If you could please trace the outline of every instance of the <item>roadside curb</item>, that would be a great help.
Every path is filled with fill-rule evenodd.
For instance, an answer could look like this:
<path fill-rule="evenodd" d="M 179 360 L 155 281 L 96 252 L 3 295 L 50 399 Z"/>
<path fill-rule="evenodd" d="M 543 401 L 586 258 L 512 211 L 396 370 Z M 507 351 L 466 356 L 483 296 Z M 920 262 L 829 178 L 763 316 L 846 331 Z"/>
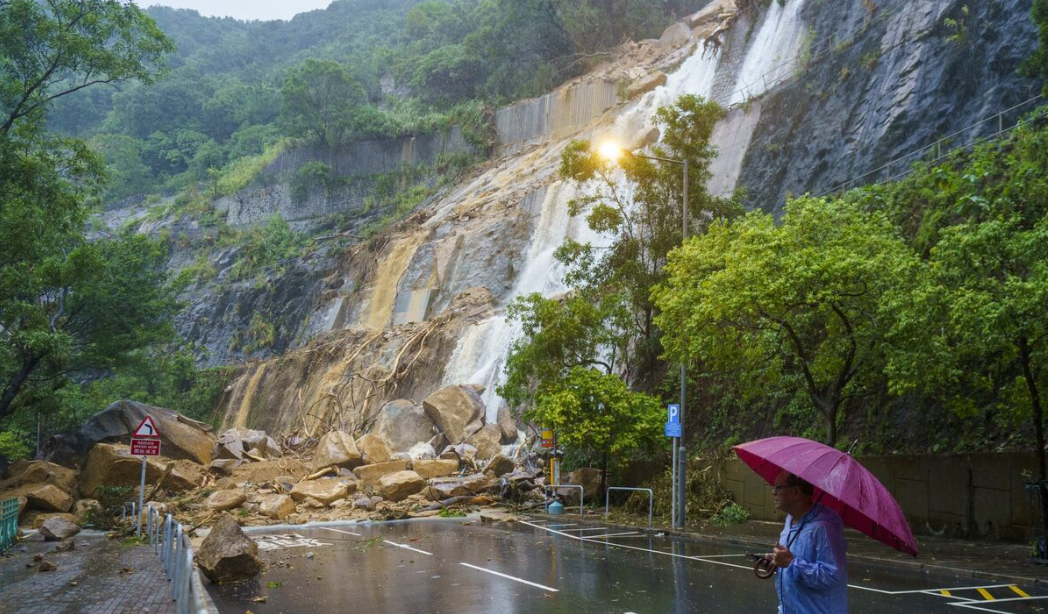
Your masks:
<path fill-rule="evenodd" d="M 1013 583 L 1028 583 L 1038 587 L 1048 587 L 1048 577 L 1042 578 L 1017 576 L 956 567 L 948 565 L 931 564 L 918 561 L 891 559 L 863 554 L 849 554 L 848 558 L 882 569 L 898 571 L 900 567 L 910 571 L 925 574 L 949 575 L 957 577 Z M 661 534 L 729 546 L 755 548 L 759 551 L 767 550 L 768 545 L 766 541 L 683 531 L 661 527 L 652 527 L 629 525 L 597 520 L 600 524 L 612 527 L 639 531 L 649 534 Z M 588 517 L 577 518 L 573 515 L 563 515 L 555 518 L 569 518 L 588 524 L 593 524 L 594 520 Z M 528 514 L 535 518 L 547 519 L 555 517 L 545 514 Z"/>

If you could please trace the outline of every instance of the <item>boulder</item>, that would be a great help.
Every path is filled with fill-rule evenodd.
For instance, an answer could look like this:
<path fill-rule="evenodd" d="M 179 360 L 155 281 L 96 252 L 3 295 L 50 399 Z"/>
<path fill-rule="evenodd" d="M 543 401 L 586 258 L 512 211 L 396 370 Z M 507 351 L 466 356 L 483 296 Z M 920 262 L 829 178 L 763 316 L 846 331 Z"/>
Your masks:
<path fill-rule="evenodd" d="M 242 492 L 233 490 L 220 490 L 211 494 L 204 502 L 206 507 L 211 510 L 218 511 L 226 511 L 240 507 L 247 499 L 246 495 Z"/>
<path fill-rule="evenodd" d="M 93 512 L 97 513 L 101 512 L 101 506 L 98 500 L 91 499 L 82 499 L 75 504 L 75 516 L 78 522 L 82 522 L 86 521 L 89 515 Z"/>
<path fill-rule="evenodd" d="M 223 514 L 202 543 L 196 554 L 196 561 L 200 569 L 212 582 L 219 583 L 249 579 L 259 574 L 262 569 L 262 563 L 259 557 L 257 544 L 245 535 L 233 517 L 228 514 Z"/>
<path fill-rule="evenodd" d="M 284 520 L 296 511 L 296 507 L 292 498 L 286 495 L 278 494 L 265 495 L 260 498 L 259 509 L 259 513 L 264 516 L 277 520 Z"/>
<path fill-rule="evenodd" d="M 432 460 L 416 460 L 412 462 L 412 469 L 421 477 L 425 479 L 455 475 L 459 470 L 460 466 L 457 459 L 434 459 Z"/>
<path fill-rule="evenodd" d="M 248 460 L 247 455 L 249 454 L 255 457 L 265 459 L 282 457 L 283 453 L 278 443 L 264 431 L 244 428 L 232 428 L 224 432 L 218 437 L 213 452 L 216 458 L 243 460 Z"/>
<path fill-rule="evenodd" d="M 99 443 L 92 448 L 80 475 L 79 486 L 81 494 L 86 497 L 94 497 L 98 485 L 137 487 L 140 483 L 141 457 L 131 457 L 129 445 Z M 161 456 L 147 458 L 146 479 L 147 487 L 156 483 L 168 465 L 173 463 L 172 471 L 164 481 L 163 488 L 169 491 L 179 492 L 196 488 L 204 478 L 204 467 L 196 463 L 185 460 L 174 460 Z"/>
<path fill-rule="evenodd" d="M 484 426 L 469 437 L 467 444 L 474 446 L 477 450 L 477 458 L 484 459 L 490 459 L 497 455 L 501 452 L 501 446 L 500 442 L 501 436 L 499 426 L 492 424 Z"/>
<path fill-rule="evenodd" d="M 592 499 L 598 497 L 598 490 L 600 482 L 600 469 L 594 468 L 581 468 L 567 474 L 561 483 L 566 484 L 581 485 L 584 489 L 584 494 L 587 499 Z M 566 504 L 579 504 L 579 493 L 578 489 L 571 489 L 558 489 L 557 492 L 563 499 Z"/>
<path fill-rule="evenodd" d="M 418 459 L 434 459 L 437 455 L 434 447 L 427 442 L 420 442 L 411 447 L 409 451 L 406 454 L 407 457 L 413 460 Z M 400 456 L 405 456 L 406 453 L 400 453 Z"/>
<path fill-rule="evenodd" d="M 301 482 L 295 485 L 290 494 L 291 498 L 297 502 L 303 501 L 308 497 L 327 505 L 334 501 L 345 497 L 356 490 L 356 484 L 352 482 L 345 482 L 339 479 L 319 479 Z"/>
<path fill-rule="evenodd" d="M 244 463 L 233 470 L 232 476 L 236 482 L 248 482 L 259 484 L 279 479 L 293 483 L 311 473 L 310 468 L 302 462 L 293 458 L 287 458 L 277 461 L 268 461 Z"/>
<path fill-rule="evenodd" d="M 52 484 L 45 484 L 26 490 L 24 494 L 28 501 L 28 508 L 51 512 L 69 512 L 72 508 L 73 502 L 73 498 L 68 494 Z"/>
<path fill-rule="evenodd" d="M 657 72 L 635 82 L 628 87 L 627 94 L 628 99 L 632 99 L 651 91 L 663 85 L 667 82 L 667 75 L 661 72 Z"/>
<path fill-rule="evenodd" d="M 352 509 L 365 510 L 369 511 L 374 509 L 376 504 L 371 498 L 364 495 L 359 495 L 353 499 Z"/>
<path fill-rule="evenodd" d="M 412 462 L 405 460 L 397 460 L 371 465 L 365 465 L 354 470 L 353 474 L 367 486 L 374 486 L 378 481 L 382 477 L 389 474 L 407 470 L 411 468 Z"/>
<path fill-rule="evenodd" d="M 104 410 L 92 416 L 79 428 L 68 443 L 79 457 L 88 454 L 98 443 L 128 443 L 131 435 L 147 415 L 153 419 L 161 435 L 161 451 L 166 457 L 192 461 L 202 465 L 210 464 L 215 439 L 210 425 L 187 418 L 175 411 L 131 401 L 123 400 L 114 403 Z"/>
<path fill-rule="evenodd" d="M 450 477 L 448 478 L 439 478 L 431 480 L 430 486 L 438 492 L 441 499 L 459 496 L 467 496 L 473 494 L 465 484 L 465 479 L 457 477 Z"/>
<path fill-rule="evenodd" d="M 437 426 L 451 444 L 458 444 L 464 442 L 484 425 L 485 406 L 480 396 L 472 387 L 455 385 L 443 388 L 427 397 L 423 402 L 423 408 L 426 414 Z"/>
<path fill-rule="evenodd" d="M 507 457 L 501 454 L 497 454 L 490 461 L 485 468 L 484 472 L 489 474 L 493 477 L 500 477 L 506 474 L 513 472 L 515 465 L 513 461 Z"/>
<path fill-rule="evenodd" d="M 376 419 L 373 432 L 381 436 L 387 440 L 395 452 L 409 452 L 413 446 L 421 442 L 427 443 L 439 433 L 433 420 L 427 414 L 422 406 L 407 400 L 396 400 L 388 403 L 381 409 Z M 439 447 L 444 442 L 435 440 L 432 445 Z"/>
<path fill-rule="evenodd" d="M 79 533 L 81 529 L 76 523 L 62 517 L 51 517 L 40 525 L 39 529 L 46 541 L 60 541 L 73 536 Z"/>
<path fill-rule="evenodd" d="M 24 496 L 17 496 L 18 504 L 18 516 L 20 520 L 28 506 L 28 498 Z M 5 499 L 7 497 L 2 497 Z"/>
<path fill-rule="evenodd" d="M 375 433 L 369 433 L 362 436 L 355 442 L 358 450 L 362 455 L 364 464 L 370 464 L 383 463 L 389 461 L 393 456 L 394 452 L 388 441 L 380 435 Z"/>
<path fill-rule="evenodd" d="M 77 520 L 74 514 L 68 513 L 45 513 L 37 511 L 29 511 L 24 518 L 24 525 L 30 526 L 34 529 L 40 529 L 43 524 L 49 520 L 57 518 L 62 519 L 71 523 L 76 524 Z"/>
<path fill-rule="evenodd" d="M 498 410 L 496 422 L 500 433 L 500 443 L 507 444 L 515 442 L 518 437 L 518 430 L 514 419 L 511 412 L 508 407 L 503 406 Z"/>
<path fill-rule="evenodd" d="M 478 451 L 474 446 L 464 443 L 444 448 L 439 458 L 443 459 L 472 460 L 477 458 Z"/>
<path fill-rule="evenodd" d="M 236 468 L 243 464 L 243 461 L 230 458 L 217 458 L 211 462 L 208 467 L 211 472 L 220 475 L 231 475 Z"/>
<path fill-rule="evenodd" d="M 661 46 L 668 49 L 678 49 L 693 41 L 695 37 L 693 31 L 684 22 L 677 22 L 665 30 L 662 34 L 659 40 Z"/>
<path fill-rule="evenodd" d="M 419 492 L 426 487 L 426 481 L 413 471 L 400 471 L 382 476 L 378 481 L 375 487 L 375 492 L 386 500 L 396 502 L 404 499 Z"/>
<path fill-rule="evenodd" d="M 463 484 L 468 491 L 472 494 L 476 494 L 490 490 L 496 487 L 497 483 L 495 479 L 485 474 L 475 474 L 467 476 L 463 479 Z"/>
<path fill-rule="evenodd" d="M 32 461 L 20 460 L 7 469 L 5 480 L 0 481 L 0 492 L 24 486 L 38 484 L 50 484 L 71 495 L 75 495 L 77 491 L 77 471 L 46 461 Z"/>
<path fill-rule="evenodd" d="M 352 468 L 363 464 L 362 456 L 358 450 L 352 437 L 347 433 L 340 431 L 332 431 L 327 433 L 321 438 L 314 455 L 312 467 L 315 471 L 331 466 Z"/>

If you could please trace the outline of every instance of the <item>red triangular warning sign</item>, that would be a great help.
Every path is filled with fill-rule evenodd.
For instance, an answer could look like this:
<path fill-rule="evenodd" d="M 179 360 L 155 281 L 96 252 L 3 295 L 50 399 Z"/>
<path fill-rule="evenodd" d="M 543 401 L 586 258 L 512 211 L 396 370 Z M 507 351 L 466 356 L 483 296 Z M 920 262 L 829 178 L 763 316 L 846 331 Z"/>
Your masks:
<path fill-rule="evenodd" d="M 154 422 L 150 416 L 146 416 L 141 423 L 132 434 L 132 438 L 159 438 L 160 436 L 159 432 Z"/>

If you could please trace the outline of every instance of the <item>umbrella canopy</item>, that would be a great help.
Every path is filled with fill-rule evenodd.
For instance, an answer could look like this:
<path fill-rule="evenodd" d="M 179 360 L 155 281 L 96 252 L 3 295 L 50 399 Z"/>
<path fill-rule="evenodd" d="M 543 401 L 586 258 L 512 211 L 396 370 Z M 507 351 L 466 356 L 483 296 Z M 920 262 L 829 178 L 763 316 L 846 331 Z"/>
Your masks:
<path fill-rule="evenodd" d="M 845 524 L 901 552 L 917 556 L 918 552 L 909 524 L 896 501 L 886 488 L 866 469 L 848 454 L 808 439 L 793 437 L 772 437 L 734 446 L 738 457 L 771 485 L 783 469 L 814 485 L 820 503 L 837 511 Z"/>

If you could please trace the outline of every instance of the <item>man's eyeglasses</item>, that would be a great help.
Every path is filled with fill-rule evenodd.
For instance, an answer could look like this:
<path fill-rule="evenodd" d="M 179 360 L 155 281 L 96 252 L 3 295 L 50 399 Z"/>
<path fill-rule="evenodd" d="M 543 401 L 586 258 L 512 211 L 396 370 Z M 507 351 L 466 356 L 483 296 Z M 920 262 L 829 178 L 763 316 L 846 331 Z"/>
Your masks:
<path fill-rule="evenodd" d="M 775 485 L 771 487 L 771 491 L 773 495 L 776 495 L 784 489 L 792 487 L 793 486 L 787 485 Z"/>

